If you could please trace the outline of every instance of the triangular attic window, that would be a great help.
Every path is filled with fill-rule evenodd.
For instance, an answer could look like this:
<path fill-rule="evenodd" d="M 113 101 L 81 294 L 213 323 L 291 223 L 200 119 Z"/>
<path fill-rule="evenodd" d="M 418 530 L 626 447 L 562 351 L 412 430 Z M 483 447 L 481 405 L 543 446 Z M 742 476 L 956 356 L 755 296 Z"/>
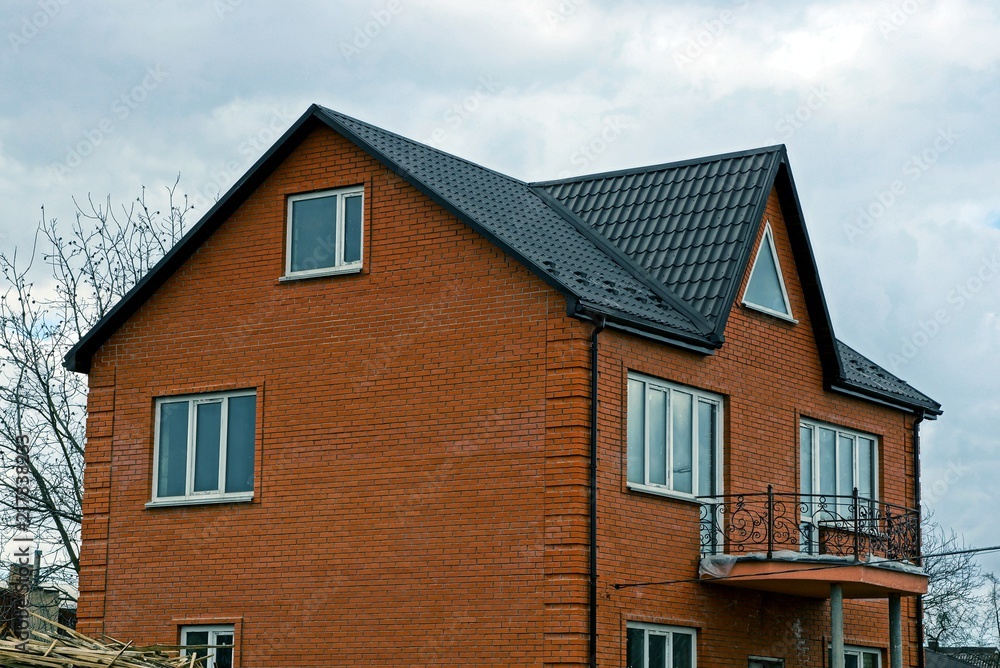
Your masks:
<path fill-rule="evenodd" d="M 770 224 L 766 221 L 764 233 L 743 298 L 743 305 L 786 319 L 793 319 L 774 244 Z"/>

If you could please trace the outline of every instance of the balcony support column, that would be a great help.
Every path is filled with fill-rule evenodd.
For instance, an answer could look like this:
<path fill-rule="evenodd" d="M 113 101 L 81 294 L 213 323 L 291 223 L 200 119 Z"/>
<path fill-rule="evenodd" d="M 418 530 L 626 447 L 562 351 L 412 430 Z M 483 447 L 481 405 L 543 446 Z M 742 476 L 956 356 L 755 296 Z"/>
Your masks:
<path fill-rule="evenodd" d="M 902 637 L 901 614 L 901 597 L 897 594 L 893 594 L 889 596 L 889 627 L 890 645 L 889 650 L 890 668 L 902 668 L 903 664 L 902 655 Z"/>
<path fill-rule="evenodd" d="M 835 583 L 830 585 L 831 631 L 831 651 L 832 657 L 831 664 L 831 668 L 845 668 L 844 642 L 843 627 L 843 592 L 840 584 Z"/>

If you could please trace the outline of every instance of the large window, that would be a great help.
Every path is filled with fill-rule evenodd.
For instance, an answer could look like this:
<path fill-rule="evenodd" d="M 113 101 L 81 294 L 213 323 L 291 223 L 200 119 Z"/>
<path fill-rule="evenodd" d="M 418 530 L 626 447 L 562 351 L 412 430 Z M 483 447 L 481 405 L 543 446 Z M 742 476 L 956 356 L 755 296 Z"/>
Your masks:
<path fill-rule="evenodd" d="M 718 493 L 721 456 L 721 424 L 722 400 L 720 396 L 631 373 L 628 379 L 627 453 L 629 486 L 648 490 L 689 495 L 713 495 Z"/>
<path fill-rule="evenodd" d="M 627 668 L 696 668 L 696 634 L 695 629 L 628 622 L 627 627 Z"/>
<path fill-rule="evenodd" d="M 857 487 L 860 498 L 878 499 L 878 452 L 877 439 L 873 436 L 809 420 L 801 420 L 800 427 L 801 491 L 803 495 L 820 495 L 828 497 L 834 495 L 850 496 Z"/>
<path fill-rule="evenodd" d="M 359 271 L 362 265 L 362 246 L 363 188 L 353 188 L 291 196 L 288 200 L 288 216 L 286 266 L 286 276 L 296 278 Z"/>
<path fill-rule="evenodd" d="M 184 626 L 181 630 L 181 643 L 184 647 L 181 652 L 184 657 L 192 655 L 203 658 L 202 662 L 195 664 L 202 668 L 233 668 L 234 625 L 199 625 L 197 626 Z"/>
<path fill-rule="evenodd" d="M 206 502 L 250 499 L 253 493 L 256 408 L 256 395 L 254 390 L 157 399 L 156 416 L 153 485 L 153 502 Z"/>

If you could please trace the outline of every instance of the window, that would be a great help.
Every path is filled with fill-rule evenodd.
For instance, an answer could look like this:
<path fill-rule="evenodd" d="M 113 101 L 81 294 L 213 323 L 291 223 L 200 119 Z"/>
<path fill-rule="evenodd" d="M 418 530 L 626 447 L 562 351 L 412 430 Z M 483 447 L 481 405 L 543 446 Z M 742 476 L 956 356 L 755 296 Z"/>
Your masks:
<path fill-rule="evenodd" d="M 253 492 L 256 409 L 256 395 L 254 390 L 157 399 L 156 406 L 153 488 L 153 501 L 184 502 L 200 502 L 250 500 Z"/>
<path fill-rule="evenodd" d="M 880 668 L 881 664 L 881 650 L 877 649 L 852 646 L 845 646 L 844 654 L 845 656 L 845 668 Z M 832 648 L 828 653 L 828 665 L 832 665 Z"/>
<path fill-rule="evenodd" d="M 182 656 L 208 657 L 206 661 L 196 664 L 202 668 L 232 668 L 233 664 L 234 629 L 233 625 L 200 625 L 198 626 L 184 626 L 181 630 L 181 645 L 186 646 L 181 651 Z"/>
<path fill-rule="evenodd" d="M 763 236 L 744 295 L 743 305 L 789 320 L 793 319 L 769 222 L 766 222 Z"/>
<path fill-rule="evenodd" d="M 750 656 L 748 659 L 748 668 L 784 668 L 784 660 L 778 658 L 766 657 Z"/>
<path fill-rule="evenodd" d="M 695 668 L 696 633 L 694 629 L 628 622 L 627 627 L 627 668 Z"/>
<path fill-rule="evenodd" d="M 800 485 L 802 494 L 829 496 L 835 495 L 850 496 L 856 487 L 860 498 L 878 499 L 878 446 L 874 436 L 803 419 L 800 424 L 800 452 L 801 462 Z"/>
<path fill-rule="evenodd" d="M 363 188 L 353 188 L 291 196 L 288 200 L 288 215 L 286 277 L 306 277 L 360 271 L 362 264 L 362 232 Z"/>
<path fill-rule="evenodd" d="M 689 495 L 714 495 L 718 493 L 721 456 L 721 423 L 722 401 L 720 396 L 630 373 L 628 381 L 627 451 L 628 485 L 654 491 L 663 491 Z"/>

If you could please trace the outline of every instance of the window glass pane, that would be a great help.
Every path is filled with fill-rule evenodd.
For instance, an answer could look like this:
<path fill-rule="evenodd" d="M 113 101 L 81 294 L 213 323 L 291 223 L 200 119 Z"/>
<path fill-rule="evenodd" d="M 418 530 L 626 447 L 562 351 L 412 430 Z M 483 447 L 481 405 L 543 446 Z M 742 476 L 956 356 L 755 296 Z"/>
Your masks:
<path fill-rule="evenodd" d="M 667 412 L 666 393 L 649 387 L 648 394 L 649 425 L 648 429 L 649 441 L 648 447 L 649 455 L 649 482 L 657 484 L 666 485 L 667 481 L 666 473 L 667 459 L 666 453 L 667 421 Z"/>
<path fill-rule="evenodd" d="M 878 668 L 878 661 L 879 655 L 875 653 L 871 652 L 865 652 L 862 654 L 863 662 L 863 668 Z"/>
<path fill-rule="evenodd" d="M 820 486 L 819 493 L 825 495 L 831 495 L 836 493 L 835 478 L 836 471 L 835 467 L 836 461 L 835 457 L 836 433 L 832 430 L 824 428 L 819 428 L 819 478 Z"/>
<path fill-rule="evenodd" d="M 194 492 L 215 491 L 219 489 L 219 464 L 221 425 L 221 402 L 196 404 L 196 434 Z"/>
<path fill-rule="evenodd" d="M 854 483 L 854 465 L 853 461 L 854 455 L 854 439 L 848 436 L 840 435 L 839 440 L 838 467 L 838 494 L 849 496 L 853 493 Z M 841 500 L 842 503 L 847 500 Z"/>
<path fill-rule="evenodd" d="M 627 668 L 645 668 L 644 661 L 644 644 L 645 632 L 641 629 L 627 628 Z"/>
<path fill-rule="evenodd" d="M 667 652 L 667 637 L 663 635 L 659 635 L 651 633 L 648 634 L 649 668 L 666 668 Z"/>
<path fill-rule="evenodd" d="M 845 652 L 845 668 L 859 668 L 858 663 L 858 654 Z"/>
<path fill-rule="evenodd" d="M 188 416 L 188 402 L 170 402 L 160 404 L 160 430 L 159 437 L 157 495 L 161 497 L 172 496 L 183 496 L 186 491 Z"/>
<path fill-rule="evenodd" d="M 255 396 L 240 396 L 230 398 L 228 408 L 226 475 L 225 492 L 253 491 L 255 431 Z"/>
<path fill-rule="evenodd" d="M 293 201 L 291 245 L 291 271 L 294 272 L 333 267 L 336 263 L 336 196 L 329 196 Z"/>
<path fill-rule="evenodd" d="M 785 305 L 781 287 L 781 283 L 769 244 L 770 238 L 765 236 L 752 272 L 751 277 L 744 296 L 744 301 L 784 314 L 789 315 Z"/>
<path fill-rule="evenodd" d="M 859 495 L 866 498 L 874 498 L 874 472 L 875 468 L 873 464 L 874 460 L 875 445 L 873 439 L 863 438 L 859 438 L 859 449 L 858 462 L 859 476 L 858 483 Z"/>
<path fill-rule="evenodd" d="M 692 417 L 693 403 L 692 395 L 674 390 L 671 394 L 673 471 L 672 490 L 688 493 L 692 493 L 693 457 L 693 421 Z"/>
<path fill-rule="evenodd" d="M 812 494 L 813 456 L 812 446 L 813 432 L 812 428 L 804 425 L 800 427 L 800 485 L 801 493 L 805 495 Z"/>
<path fill-rule="evenodd" d="M 208 631 L 186 631 L 186 638 L 183 644 L 190 645 L 208 645 Z"/>
<path fill-rule="evenodd" d="M 362 221 L 362 199 L 360 195 L 344 197 L 345 217 L 344 250 L 343 262 L 348 263 L 361 261 Z"/>
<path fill-rule="evenodd" d="M 627 449 L 628 467 L 628 481 L 638 483 L 645 483 L 645 445 L 644 441 L 645 423 L 645 406 L 644 383 L 636 380 L 628 380 L 628 445 Z"/>
<path fill-rule="evenodd" d="M 693 652 L 692 641 L 693 639 L 691 635 L 678 633 L 674 633 L 672 639 L 672 648 L 673 668 L 692 668 L 692 660 Z"/>
<path fill-rule="evenodd" d="M 217 648 L 215 651 L 215 659 L 213 668 L 232 668 L 233 664 L 232 662 L 233 654 L 232 648 Z"/>
<path fill-rule="evenodd" d="M 715 462 L 716 440 L 715 430 L 716 416 L 716 405 L 708 402 L 699 402 L 698 429 L 699 486 L 696 493 L 700 495 L 712 495 L 716 494 L 715 483 Z"/>
<path fill-rule="evenodd" d="M 209 644 L 208 631 L 187 631 L 182 644 L 190 646 L 203 646 L 196 649 L 187 650 L 186 655 L 192 654 L 199 658 L 207 656 L 209 652 L 208 647 L 203 647 Z M 203 663 L 197 665 L 205 665 Z"/>

